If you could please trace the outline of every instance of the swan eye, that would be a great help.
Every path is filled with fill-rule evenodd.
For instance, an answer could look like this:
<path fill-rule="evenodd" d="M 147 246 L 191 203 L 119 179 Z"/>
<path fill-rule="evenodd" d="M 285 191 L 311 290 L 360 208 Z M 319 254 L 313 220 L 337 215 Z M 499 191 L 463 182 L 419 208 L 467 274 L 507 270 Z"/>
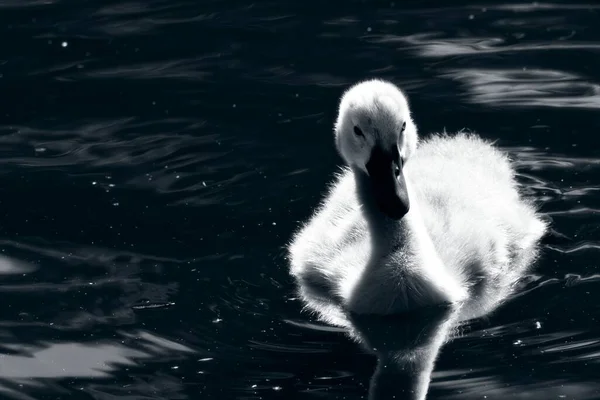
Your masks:
<path fill-rule="evenodd" d="M 397 178 L 400 174 L 400 170 L 399 166 L 396 166 L 394 169 L 394 173 Z"/>
<path fill-rule="evenodd" d="M 401 132 L 402 134 L 405 130 L 406 126 L 406 122 L 403 122 L 402 129 L 401 127 Z"/>
<path fill-rule="evenodd" d="M 362 131 L 358 126 L 354 126 L 354 133 L 358 136 L 364 137 L 364 135 Z"/>

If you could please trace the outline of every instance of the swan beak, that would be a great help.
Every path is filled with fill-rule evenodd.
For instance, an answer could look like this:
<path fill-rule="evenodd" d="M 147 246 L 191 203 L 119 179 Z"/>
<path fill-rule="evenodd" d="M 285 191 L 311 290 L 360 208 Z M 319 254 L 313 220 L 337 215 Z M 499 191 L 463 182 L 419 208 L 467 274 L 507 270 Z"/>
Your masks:
<path fill-rule="evenodd" d="M 405 216 L 409 210 L 409 201 L 405 178 L 403 174 L 403 164 L 400 158 L 397 147 L 390 151 L 384 149 L 379 146 L 375 146 L 367 163 L 366 168 L 369 175 L 376 203 L 382 213 L 393 219 L 398 220 Z"/>

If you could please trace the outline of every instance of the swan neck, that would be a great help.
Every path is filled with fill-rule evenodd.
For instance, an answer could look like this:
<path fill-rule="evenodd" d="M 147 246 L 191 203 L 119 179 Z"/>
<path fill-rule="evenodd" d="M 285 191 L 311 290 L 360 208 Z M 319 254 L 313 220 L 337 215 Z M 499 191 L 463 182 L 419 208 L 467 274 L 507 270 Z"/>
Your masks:
<path fill-rule="evenodd" d="M 354 170 L 358 200 L 368 225 L 373 242 L 380 251 L 387 253 L 391 247 L 397 247 L 399 243 L 404 243 L 403 239 L 407 236 L 410 228 L 409 220 L 414 216 L 415 212 L 412 207 L 408 214 L 400 220 L 393 219 L 384 214 L 378 207 L 371 185 L 369 178 L 365 172 L 359 169 Z"/>

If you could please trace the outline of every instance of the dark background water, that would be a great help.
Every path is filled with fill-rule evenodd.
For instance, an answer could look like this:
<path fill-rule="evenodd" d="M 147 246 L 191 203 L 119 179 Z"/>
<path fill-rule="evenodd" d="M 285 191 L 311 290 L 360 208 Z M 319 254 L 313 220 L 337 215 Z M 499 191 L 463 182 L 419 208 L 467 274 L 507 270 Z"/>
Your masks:
<path fill-rule="evenodd" d="M 430 399 L 600 399 L 600 192 L 600 151 L 597 145 L 600 122 L 600 4 L 415 1 L 373 2 L 111 1 L 0 0 L 0 250 L 0 397 L 31 399 L 287 399 L 298 398 L 363 399 L 376 361 L 338 331 L 320 325 L 302 311 L 287 270 L 284 247 L 293 231 L 309 216 L 340 162 L 332 144 L 332 126 L 339 96 L 350 84 L 370 76 L 393 80 L 407 91 L 420 133 L 467 128 L 493 139 L 513 154 L 528 192 L 539 197 L 542 211 L 553 221 L 553 234 L 545 239 L 543 256 L 519 293 L 494 314 L 465 328 L 463 334 L 443 348 L 433 378 Z"/>

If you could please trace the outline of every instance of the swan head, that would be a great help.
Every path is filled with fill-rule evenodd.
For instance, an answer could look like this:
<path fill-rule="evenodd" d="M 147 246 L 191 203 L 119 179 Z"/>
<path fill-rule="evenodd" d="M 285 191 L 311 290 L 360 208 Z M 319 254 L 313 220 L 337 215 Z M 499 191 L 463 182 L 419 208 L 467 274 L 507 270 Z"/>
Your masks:
<path fill-rule="evenodd" d="M 336 146 L 340 155 L 355 172 L 365 174 L 368 179 L 375 201 L 381 212 L 393 219 L 400 219 L 409 211 L 409 202 L 403 168 L 417 148 L 417 129 L 411 117 L 407 99 L 400 89 L 391 83 L 379 80 L 367 80 L 354 85 L 344 93 L 341 99 L 335 129 Z"/>

